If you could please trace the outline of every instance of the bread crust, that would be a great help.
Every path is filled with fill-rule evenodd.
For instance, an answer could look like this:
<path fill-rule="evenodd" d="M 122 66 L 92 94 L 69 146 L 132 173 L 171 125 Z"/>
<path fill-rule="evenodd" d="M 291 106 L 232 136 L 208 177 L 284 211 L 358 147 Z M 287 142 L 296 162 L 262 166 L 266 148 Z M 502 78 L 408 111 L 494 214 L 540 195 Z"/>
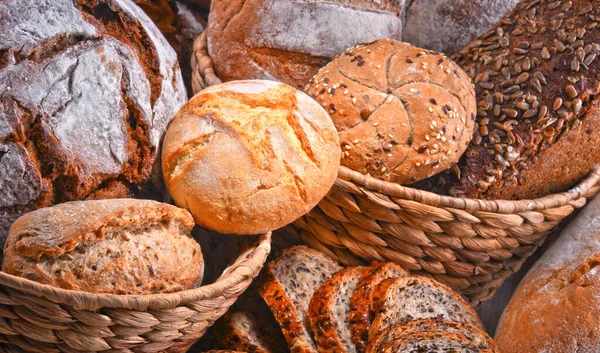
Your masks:
<path fill-rule="evenodd" d="M 380 353 L 392 353 L 414 351 L 407 345 L 416 345 L 427 352 L 431 352 L 431 347 L 426 347 L 427 345 L 435 342 L 434 347 L 442 344 L 437 341 L 447 342 L 453 345 L 452 350 L 461 349 L 460 351 L 455 351 L 458 353 L 491 353 L 491 351 L 484 349 L 480 349 L 472 344 L 463 334 L 453 334 L 441 332 L 421 332 L 402 337 L 398 340 L 389 343 Z M 443 350 L 438 351 L 443 353 Z"/>

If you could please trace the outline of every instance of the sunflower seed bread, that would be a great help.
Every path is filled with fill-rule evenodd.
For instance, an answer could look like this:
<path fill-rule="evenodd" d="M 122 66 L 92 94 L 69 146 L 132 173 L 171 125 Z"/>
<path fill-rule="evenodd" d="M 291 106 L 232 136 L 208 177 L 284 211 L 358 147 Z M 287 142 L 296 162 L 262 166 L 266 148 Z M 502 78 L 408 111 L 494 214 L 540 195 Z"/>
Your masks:
<path fill-rule="evenodd" d="M 477 315 L 468 303 L 450 288 L 429 278 L 417 276 L 383 280 L 377 287 L 373 295 L 373 304 L 376 314 L 369 331 L 369 342 L 382 330 L 395 324 L 418 319 L 441 318 L 451 321 L 472 323 L 478 327 L 483 327 Z"/>
<path fill-rule="evenodd" d="M 415 352 L 438 353 L 492 353 L 488 350 L 478 348 L 463 335 L 437 332 L 421 332 L 405 336 L 387 345 L 380 353 L 398 353 Z"/>
<path fill-rule="evenodd" d="M 352 339 L 356 347 L 359 352 L 365 352 L 367 345 L 369 328 L 373 319 L 372 298 L 373 292 L 378 284 L 385 279 L 408 276 L 410 274 L 398 264 L 389 262 L 375 265 L 371 271 L 364 273 L 356 287 L 349 304 L 349 320 Z"/>
<path fill-rule="evenodd" d="M 317 353 L 316 343 L 313 339 L 308 316 L 308 310 L 309 302 L 314 292 L 328 279 L 342 268 L 337 263 L 322 253 L 304 246 L 294 246 L 283 251 L 278 258 L 269 264 L 266 277 L 258 291 L 269 307 L 280 327 L 291 351 L 301 353 Z"/>

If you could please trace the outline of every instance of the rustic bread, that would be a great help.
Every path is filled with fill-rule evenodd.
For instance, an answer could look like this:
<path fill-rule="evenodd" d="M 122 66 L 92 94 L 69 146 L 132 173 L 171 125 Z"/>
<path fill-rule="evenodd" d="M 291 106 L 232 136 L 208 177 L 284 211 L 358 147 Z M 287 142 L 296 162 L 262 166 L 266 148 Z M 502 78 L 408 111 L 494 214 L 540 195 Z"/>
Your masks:
<path fill-rule="evenodd" d="M 371 271 L 364 273 L 356 287 L 349 304 L 349 316 L 350 328 L 352 339 L 356 346 L 358 352 L 365 352 L 367 348 L 368 333 L 373 317 L 374 311 L 371 305 L 373 293 L 378 284 L 385 279 L 403 277 L 410 274 L 399 265 L 394 263 L 389 262 L 375 265 Z"/>
<path fill-rule="evenodd" d="M 417 48 L 401 42 L 382 38 L 374 42 L 349 49 L 320 70 L 306 88 L 306 92 L 327 109 L 338 131 L 343 152 L 341 164 L 356 171 L 389 181 L 407 184 L 429 177 L 446 169 L 458 161 L 471 139 L 476 109 L 473 85 L 467 76 L 457 65 L 441 54 Z"/>
<path fill-rule="evenodd" d="M 494 27 L 478 39 L 473 41 L 454 58 L 474 81 L 478 100 L 477 125 L 472 144 L 452 173 L 429 180 L 420 187 L 457 196 L 492 199 L 527 199 L 564 191 L 586 176 L 600 160 L 600 134 L 595 133 L 600 127 L 600 102 L 596 99 L 600 86 L 600 66 L 597 57 L 600 50 L 600 31 L 595 29 L 600 15 L 600 8 L 589 1 L 581 0 L 559 2 L 551 1 L 523 0 Z"/>
<path fill-rule="evenodd" d="M 446 53 L 448 55 L 454 54 L 464 47 L 470 40 L 482 34 L 491 27 L 508 11 L 514 8 L 519 0 L 414 0 L 408 2 L 404 10 L 403 25 L 403 40 L 416 46 Z"/>
<path fill-rule="evenodd" d="M 257 234 L 282 227 L 308 212 L 326 195 L 336 178 L 340 155 L 337 133 L 327 113 L 307 95 L 287 85 L 270 81 L 250 80 L 233 82 L 209 87 L 192 98 L 174 118 L 165 136 L 162 157 L 165 183 L 176 204 L 190 210 L 198 225 L 224 233 L 235 234 Z"/>
<path fill-rule="evenodd" d="M 279 324 L 292 353 L 317 352 L 317 348 L 312 337 L 308 313 L 309 302 L 313 294 L 324 282 L 341 269 L 337 263 L 318 251 L 302 246 L 295 246 L 283 251 L 278 258 L 270 263 L 267 270 L 267 275 L 259 291 Z"/>
<path fill-rule="evenodd" d="M 182 74 L 189 96 L 193 96 L 193 90 L 191 85 L 192 79 L 191 58 L 193 54 L 193 47 L 195 39 L 206 29 L 206 21 L 198 10 L 189 4 L 176 1 L 178 10 L 177 16 L 180 27 L 177 38 L 181 44 L 178 53 Z"/>
<path fill-rule="evenodd" d="M 203 272 L 203 261 L 201 248 L 190 235 L 194 222 L 188 211 L 170 205 L 147 200 L 115 199 L 107 200 L 70 202 L 36 210 L 19 218 L 11 227 L 6 244 L 2 271 L 14 275 L 57 287 L 94 293 L 131 294 L 149 294 L 174 292 L 195 287 L 201 283 Z"/>
<path fill-rule="evenodd" d="M 483 327 L 476 313 L 467 302 L 450 288 L 434 280 L 424 277 L 413 276 L 384 280 L 377 287 L 373 295 L 373 304 L 376 314 L 369 331 L 369 342 L 381 331 L 395 324 L 418 319 L 437 318 L 442 318 L 449 321 L 464 322 Z"/>
<path fill-rule="evenodd" d="M 521 282 L 501 317 L 496 333 L 496 340 L 502 352 L 508 353 L 525 352 L 537 353 L 548 352 L 600 352 L 600 273 L 598 265 L 600 264 L 600 197 L 595 197 L 564 229 L 557 240 L 535 264 Z"/>
<path fill-rule="evenodd" d="M 324 0 L 320 1 L 304 0 L 216 0 L 212 2 L 207 33 L 208 51 L 213 60 L 217 75 L 224 81 L 244 79 L 268 79 L 281 81 L 297 88 L 302 88 L 318 70 L 332 58 L 353 46 L 380 38 L 389 38 L 401 40 L 401 26 L 400 14 L 404 5 L 404 0 L 382 0 L 377 2 L 366 0 Z"/>
<path fill-rule="evenodd" d="M 150 179 L 161 139 L 168 122 L 187 98 L 175 54 L 151 20 L 129 0 L 87 1 L 55 0 L 3 1 L 0 10 L 0 22 L 3 28 L 0 38 L 0 171 L 0 246 L 4 243 L 10 224 L 23 213 L 55 203 L 92 197 L 128 197 L 132 186 L 144 183 Z"/>
<path fill-rule="evenodd" d="M 410 321 L 405 323 L 391 326 L 380 332 L 370 343 L 366 353 L 374 353 L 381 352 L 385 346 L 392 342 L 409 335 L 420 332 L 439 332 L 462 335 L 475 346 L 482 349 L 488 349 L 494 353 L 500 352 L 495 343 L 484 331 L 473 325 L 468 323 L 461 323 L 442 320 L 444 319 L 424 319 L 422 320 Z"/>
<path fill-rule="evenodd" d="M 486 349 L 482 349 L 474 345 L 463 334 L 455 334 L 436 332 L 420 332 L 411 335 L 405 336 L 387 345 L 384 349 L 379 352 L 384 353 L 403 353 L 410 352 L 443 353 L 491 353 L 491 351 Z"/>
<path fill-rule="evenodd" d="M 320 353 L 332 352 L 357 352 L 356 346 L 352 341 L 349 318 L 349 307 L 350 300 L 361 277 L 366 273 L 370 273 L 371 268 L 367 267 L 351 267 L 343 270 L 335 274 L 314 292 L 309 304 L 308 316 L 317 346 Z"/>

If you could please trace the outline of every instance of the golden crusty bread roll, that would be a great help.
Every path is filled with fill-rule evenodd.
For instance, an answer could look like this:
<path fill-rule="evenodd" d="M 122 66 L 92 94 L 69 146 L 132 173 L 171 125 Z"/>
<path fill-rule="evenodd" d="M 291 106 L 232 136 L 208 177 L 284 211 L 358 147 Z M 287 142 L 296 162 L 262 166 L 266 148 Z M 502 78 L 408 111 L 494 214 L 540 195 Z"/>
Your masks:
<path fill-rule="evenodd" d="M 175 292 L 200 285 L 203 275 L 203 258 L 199 244 L 190 236 L 194 223 L 191 216 L 187 211 L 174 206 L 149 200 L 112 199 L 65 203 L 33 211 L 19 218 L 11 227 L 6 244 L 2 268 L 4 272 L 61 288 L 96 293 L 127 294 L 150 294 Z"/>
<path fill-rule="evenodd" d="M 457 162 L 471 140 L 476 110 L 474 87 L 467 75 L 453 62 L 442 54 L 414 47 L 408 44 L 388 39 L 383 39 L 352 48 L 335 59 L 319 71 L 306 88 L 307 92 L 327 109 L 339 133 L 343 154 L 341 164 L 355 170 L 385 180 L 405 184 L 412 183 L 443 171 Z"/>
<path fill-rule="evenodd" d="M 310 210 L 326 195 L 335 180 L 340 159 L 339 142 L 335 127 L 326 112 L 313 100 L 303 93 L 287 85 L 270 81 L 250 80 L 233 82 L 207 88 L 190 100 L 175 116 L 165 136 L 162 155 L 163 176 L 168 189 L 176 204 L 191 211 L 198 225 L 223 233 L 236 234 L 256 234 L 276 229 L 290 223 Z"/>

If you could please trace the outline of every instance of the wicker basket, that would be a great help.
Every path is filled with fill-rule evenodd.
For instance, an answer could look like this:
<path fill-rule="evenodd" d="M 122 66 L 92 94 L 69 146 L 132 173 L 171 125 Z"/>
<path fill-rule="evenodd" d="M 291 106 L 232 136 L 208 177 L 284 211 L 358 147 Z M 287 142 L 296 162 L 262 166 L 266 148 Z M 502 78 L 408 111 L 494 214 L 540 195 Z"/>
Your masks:
<path fill-rule="evenodd" d="M 204 334 L 207 328 L 222 316 L 251 283 L 253 278 L 259 273 L 270 251 L 271 237 L 269 233 L 261 236 L 257 243 L 240 255 L 231 267 L 226 269 L 215 283 L 198 288 L 170 294 L 146 295 L 119 295 L 95 294 L 61 289 L 0 272 L 0 352 L 66 353 L 77 352 L 110 352 L 129 353 L 184 352 Z"/>
<path fill-rule="evenodd" d="M 567 192 L 548 196 L 539 199 L 512 201 L 503 200 L 491 201 L 449 197 L 382 181 L 340 166 L 337 180 L 327 197 L 307 215 L 295 222 L 305 242 L 348 265 L 358 264 L 373 261 L 394 261 L 414 272 L 431 276 L 449 285 L 467 297 L 475 307 L 491 297 L 499 286 L 513 273 L 519 270 L 524 261 L 544 242 L 548 233 L 576 209 L 584 206 L 587 199 L 598 193 L 600 181 L 600 168 L 596 169 L 578 186 Z M 195 40 L 192 58 L 193 89 L 197 92 L 206 86 L 221 83 L 216 76 L 206 48 L 206 37 L 204 33 Z"/>

